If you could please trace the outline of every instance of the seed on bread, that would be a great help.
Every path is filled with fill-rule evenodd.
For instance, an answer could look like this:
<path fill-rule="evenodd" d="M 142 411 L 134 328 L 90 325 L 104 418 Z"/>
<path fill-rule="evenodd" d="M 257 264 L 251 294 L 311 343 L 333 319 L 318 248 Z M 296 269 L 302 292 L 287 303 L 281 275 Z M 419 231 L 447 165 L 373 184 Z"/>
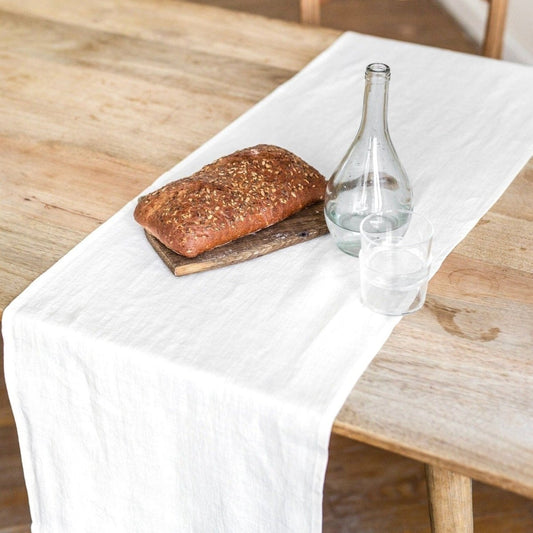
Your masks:
<path fill-rule="evenodd" d="M 317 170 L 289 151 L 273 145 L 256 145 L 233 153 L 205 166 L 193 175 L 170 183 L 140 199 L 134 213 L 135 219 L 148 231 L 169 248 L 182 255 L 193 257 L 205 251 L 278 222 L 310 204 L 323 199 L 325 188 L 325 179 Z"/>

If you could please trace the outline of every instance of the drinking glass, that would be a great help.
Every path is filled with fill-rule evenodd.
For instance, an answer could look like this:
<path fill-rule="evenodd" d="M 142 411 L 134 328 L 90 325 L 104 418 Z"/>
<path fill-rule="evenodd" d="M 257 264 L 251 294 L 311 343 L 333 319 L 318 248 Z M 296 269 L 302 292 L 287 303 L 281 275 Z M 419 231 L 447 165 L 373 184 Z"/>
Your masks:
<path fill-rule="evenodd" d="M 429 220 L 420 214 L 407 210 L 377 212 L 364 218 L 360 226 L 361 239 L 360 265 L 361 285 L 361 296 L 363 304 L 374 311 L 382 314 L 397 316 L 415 312 L 423 306 L 426 295 L 430 269 L 433 229 Z"/>

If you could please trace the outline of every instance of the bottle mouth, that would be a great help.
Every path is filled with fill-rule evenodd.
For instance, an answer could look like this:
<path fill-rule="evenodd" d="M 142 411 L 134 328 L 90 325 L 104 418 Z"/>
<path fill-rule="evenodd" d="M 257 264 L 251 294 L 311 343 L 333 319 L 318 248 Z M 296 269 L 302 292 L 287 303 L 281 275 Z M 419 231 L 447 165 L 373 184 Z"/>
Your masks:
<path fill-rule="evenodd" d="M 379 79 L 388 80 L 390 79 L 391 72 L 389 66 L 383 63 L 376 62 L 370 64 L 366 67 L 365 76 L 367 79 L 371 77 L 375 79 Z"/>

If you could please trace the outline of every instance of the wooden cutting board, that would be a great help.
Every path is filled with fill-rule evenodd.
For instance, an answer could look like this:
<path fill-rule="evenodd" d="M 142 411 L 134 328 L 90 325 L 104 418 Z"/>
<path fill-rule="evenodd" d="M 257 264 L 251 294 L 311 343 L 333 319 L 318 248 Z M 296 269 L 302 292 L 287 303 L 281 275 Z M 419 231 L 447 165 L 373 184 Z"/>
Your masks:
<path fill-rule="evenodd" d="M 194 258 L 188 258 L 175 253 L 166 247 L 162 243 L 149 233 L 145 232 L 147 239 L 164 262 L 176 276 L 181 276 L 222 267 L 259 257 L 283 248 L 309 240 L 328 233 L 323 212 L 323 201 L 304 209 L 290 217 L 274 225 L 203 253 Z"/>

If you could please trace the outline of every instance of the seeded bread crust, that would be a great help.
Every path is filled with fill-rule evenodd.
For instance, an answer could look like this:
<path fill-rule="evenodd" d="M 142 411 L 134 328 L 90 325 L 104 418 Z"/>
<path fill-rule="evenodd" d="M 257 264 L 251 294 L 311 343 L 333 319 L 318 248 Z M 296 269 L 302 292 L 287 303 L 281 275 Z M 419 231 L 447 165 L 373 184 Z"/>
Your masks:
<path fill-rule="evenodd" d="M 291 152 L 273 145 L 256 145 L 233 153 L 205 166 L 189 177 L 175 181 L 139 199 L 134 214 L 135 220 L 168 248 L 181 255 L 192 258 L 203 252 L 274 224 L 282 220 L 309 205 L 323 199 L 325 190 L 325 178 L 316 170 Z"/>

